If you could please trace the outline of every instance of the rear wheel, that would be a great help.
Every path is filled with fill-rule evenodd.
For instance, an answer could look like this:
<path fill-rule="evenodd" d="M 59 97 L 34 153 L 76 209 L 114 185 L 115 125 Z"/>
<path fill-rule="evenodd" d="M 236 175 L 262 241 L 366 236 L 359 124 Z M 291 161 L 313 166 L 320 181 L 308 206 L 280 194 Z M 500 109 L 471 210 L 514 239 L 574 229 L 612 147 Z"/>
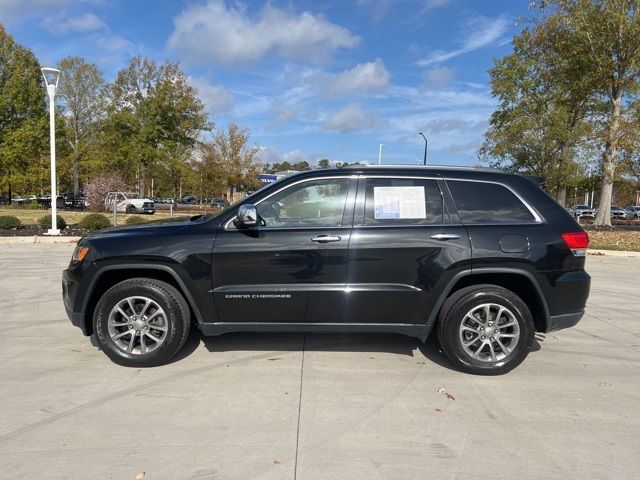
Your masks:
<path fill-rule="evenodd" d="M 528 355 L 535 333 L 534 321 L 528 308 L 522 299 L 507 289 L 493 285 L 478 285 L 459 290 L 446 300 L 439 317 L 438 336 L 442 349 L 455 366 L 468 373 L 486 375 L 496 375 L 506 373 L 520 364 Z"/>
<path fill-rule="evenodd" d="M 190 314 L 188 306 L 181 294 L 173 286 L 161 281 L 145 278 L 132 278 L 119 283 L 109 289 L 98 302 L 94 317 L 94 328 L 98 342 L 105 354 L 115 362 L 124 366 L 139 367 L 155 366 L 165 363 L 179 351 L 188 336 L 190 325 Z"/>
<path fill-rule="evenodd" d="M 130 204 L 126 206 L 126 213 L 128 214 L 132 214 L 136 212 L 136 207 L 133 205 Z"/>

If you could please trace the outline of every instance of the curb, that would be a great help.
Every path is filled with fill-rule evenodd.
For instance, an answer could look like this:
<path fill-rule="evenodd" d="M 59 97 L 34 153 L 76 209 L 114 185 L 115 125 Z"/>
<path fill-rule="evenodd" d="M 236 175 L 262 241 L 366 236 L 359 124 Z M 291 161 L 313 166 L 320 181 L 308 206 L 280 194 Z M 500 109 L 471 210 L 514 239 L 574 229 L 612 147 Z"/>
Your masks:
<path fill-rule="evenodd" d="M 592 249 L 587 249 L 587 255 L 600 256 L 619 257 L 636 258 L 640 258 L 640 252 L 632 251 L 607 250 Z"/>
<path fill-rule="evenodd" d="M 36 235 L 32 236 L 0 237 L 0 245 L 27 244 L 75 244 L 80 240 L 81 236 L 39 236 Z"/>

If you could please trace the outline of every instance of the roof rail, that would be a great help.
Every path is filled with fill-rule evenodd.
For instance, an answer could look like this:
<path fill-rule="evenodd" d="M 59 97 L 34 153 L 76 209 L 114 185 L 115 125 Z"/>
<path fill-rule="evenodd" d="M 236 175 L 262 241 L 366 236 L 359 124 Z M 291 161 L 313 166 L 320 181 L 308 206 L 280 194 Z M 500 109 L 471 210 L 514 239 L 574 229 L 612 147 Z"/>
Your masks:
<path fill-rule="evenodd" d="M 479 165 L 466 166 L 458 165 L 436 165 L 432 164 L 426 165 L 404 164 L 349 164 L 340 168 L 356 169 L 363 168 L 391 168 L 421 169 L 448 169 L 471 170 L 498 172 L 504 172 L 503 169 L 492 167 L 487 167 Z"/>

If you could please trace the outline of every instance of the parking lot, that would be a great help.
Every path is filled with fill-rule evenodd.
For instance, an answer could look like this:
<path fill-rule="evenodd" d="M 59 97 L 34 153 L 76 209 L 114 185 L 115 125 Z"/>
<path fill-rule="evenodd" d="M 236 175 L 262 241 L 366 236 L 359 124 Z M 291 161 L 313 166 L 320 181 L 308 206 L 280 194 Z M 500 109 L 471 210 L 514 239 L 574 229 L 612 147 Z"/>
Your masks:
<path fill-rule="evenodd" d="M 0 478 L 136 479 L 198 479 L 392 479 L 457 478 L 632 479 L 640 472 L 640 372 L 640 259 L 589 256 L 587 269 L 594 279 L 587 314 L 577 328 L 538 336 L 534 350 L 522 366 L 502 377 L 476 377 L 454 371 L 432 338 L 424 346 L 416 339 L 390 335 L 234 334 L 205 339 L 193 332 L 184 351 L 170 365 L 151 369 L 128 369 L 113 364 L 68 322 L 60 297 L 60 274 L 71 254 L 72 245 L 1 245 L 0 256 Z"/>

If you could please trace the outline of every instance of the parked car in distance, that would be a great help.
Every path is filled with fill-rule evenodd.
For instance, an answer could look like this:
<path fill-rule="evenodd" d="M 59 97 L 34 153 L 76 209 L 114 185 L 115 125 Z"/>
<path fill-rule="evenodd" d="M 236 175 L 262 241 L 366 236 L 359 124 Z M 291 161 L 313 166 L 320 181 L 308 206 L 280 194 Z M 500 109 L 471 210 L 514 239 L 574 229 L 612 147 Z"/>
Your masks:
<path fill-rule="evenodd" d="M 211 206 L 214 207 L 221 208 L 225 208 L 229 206 L 231 204 L 224 198 L 217 198 L 219 199 L 215 199 L 211 200 Z"/>
<path fill-rule="evenodd" d="M 63 302 L 70 320 L 87 335 L 94 334 L 103 352 L 116 363 L 137 368 L 167 363 L 182 347 L 192 326 L 211 336 L 232 332 L 371 332 L 405 334 L 424 341 L 434 329 L 444 352 L 456 367 L 472 374 L 502 375 L 522 362 L 534 344 L 534 332 L 551 332 L 575 325 L 583 316 L 591 280 L 584 268 L 588 236 L 567 211 L 527 178 L 497 170 L 477 168 L 376 166 L 306 171 L 271 184 L 216 215 L 199 215 L 183 221 L 122 227 L 88 234 L 79 241 L 62 279 Z"/>
<path fill-rule="evenodd" d="M 83 210 L 87 208 L 87 204 L 84 192 L 81 190 L 77 193 L 72 190 L 69 190 L 59 195 L 57 199 L 57 208 L 62 209 L 78 209 Z M 49 198 L 49 205 L 50 203 L 50 196 Z"/>
<path fill-rule="evenodd" d="M 630 218 L 636 218 L 634 219 L 640 218 L 640 205 L 631 205 L 626 208 L 627 213 Z"/>
<path fill-rule="evenodd" d="M 8 200 L 6 196 L 0 195 L 0 205 L 4 205 L 8 203 Z"/>
<path fill-rule="evenodd" d="M 587 205 L 574 205 L 570 207 L 569 212 L 575 217 L 582 217 L 595 218 L 596 211 Z"/>
<path fill-rule="evenodd" d="M 192 195 L 186 195 L 188 196 L 184 196 L 178 200 L 179 205 L 180 204 L 194 204 L 198 203 L 198 198 Z"/>
<path fill-rule="evenodd" d="M 134 213 L 155 214 L 155 205 L 153 201 L 147 198 L 139 198 L 138 193 L 111 192 L 107 194 L 105 201 L 105 210 L 110 211 L 114 211 L 114 205 L 117 212 L 132 214 Z"/>
<path fill-rule="evenodd" d="M 611 206 L 611 217 L 613 218 L 617 218 L 624 219 L 629 217 L 628 212 L 624 209 L 618 206 Z"/>

